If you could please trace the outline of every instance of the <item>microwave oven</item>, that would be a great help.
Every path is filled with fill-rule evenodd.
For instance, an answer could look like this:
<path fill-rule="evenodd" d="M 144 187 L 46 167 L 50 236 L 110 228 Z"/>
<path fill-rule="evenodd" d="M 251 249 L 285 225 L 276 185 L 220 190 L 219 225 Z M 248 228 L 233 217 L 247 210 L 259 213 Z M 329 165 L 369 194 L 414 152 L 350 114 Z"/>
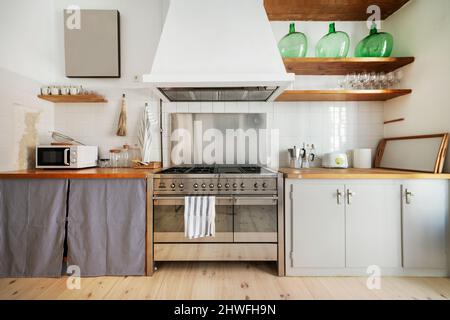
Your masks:
<path fill-rule="evenodd" d="M 49 168 L 50 169 L 76 169 L 92 167 L 96 167 L 98 158 L 98 146 L 70 145 L 41 145 L 36 147 L 36 168 L 41 169 Z"/>

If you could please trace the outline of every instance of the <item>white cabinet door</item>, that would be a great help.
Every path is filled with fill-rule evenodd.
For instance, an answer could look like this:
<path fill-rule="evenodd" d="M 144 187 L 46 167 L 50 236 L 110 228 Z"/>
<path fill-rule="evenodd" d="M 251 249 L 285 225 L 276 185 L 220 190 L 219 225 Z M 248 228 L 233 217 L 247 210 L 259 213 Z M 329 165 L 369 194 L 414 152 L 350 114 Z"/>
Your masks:
<path fill-rule="evenodd" d="M 290 241 L 288 247 L 292 252 L 287 252 L 291 257 L 288 266 L 295 268 L 345 268 L 345 209 L 343 193 L 345 188 L 340 182 L 330 181 L 287 180 L 286 187 L 286 193 L 292 192 L 292 198 L 289 194 L 286 199 L 288 202 L 286 215 L 292 219 L 287 223 L 290 227 L 289 236 L 286 241 Z M 338 200 L 338 191 L 342 194 L 339 205 Z"/>
<path fill-rule="evenodd" d="M 365 268 L 371 265 L 377 265 L 380 267 L 392 268 L 401 267 L 401 185 L 399 181 L 382 180 L 366 181 L 362 180 L 357 182 L 356 180 L 346 184 L 346 266 L 352 268 Z"/>
<path fill-rule="evenodd" d="M 448 181 L 434 180 L 411 180 L 404 182 L 402 191 L 403 199 L 403 256 L 405 268 L 420 269 L 445 269 L 447 265 L 446 247 L 447 231 L 448 201 L 449 194 L 448 185 Z M 407 191 L 413 194 L 406 196 Z"/>

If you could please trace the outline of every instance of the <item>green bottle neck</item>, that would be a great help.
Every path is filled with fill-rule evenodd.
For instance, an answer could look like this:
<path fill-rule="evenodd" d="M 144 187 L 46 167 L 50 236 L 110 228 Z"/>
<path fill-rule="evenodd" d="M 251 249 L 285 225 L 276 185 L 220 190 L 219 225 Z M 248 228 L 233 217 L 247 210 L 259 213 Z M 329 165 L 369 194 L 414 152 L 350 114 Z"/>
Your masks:
<path fill-rule="evenodd" d="M 291 23 L 289 29 L 289 33 L 292 34 L 290 33 L 295 33 L 296 32 L 295 27 L 295 23 Z"/>
<path fill-rule="evenodd" d="M 378 32 L 376 24 L 373 24 L 370 31 L 370 35 L 377 34 Z"/>
<path fill-rule="evenodd" d="M 329 33 L 336 33 L 335 28 L 335 23 L 331 23 L 329 26 Z"/>

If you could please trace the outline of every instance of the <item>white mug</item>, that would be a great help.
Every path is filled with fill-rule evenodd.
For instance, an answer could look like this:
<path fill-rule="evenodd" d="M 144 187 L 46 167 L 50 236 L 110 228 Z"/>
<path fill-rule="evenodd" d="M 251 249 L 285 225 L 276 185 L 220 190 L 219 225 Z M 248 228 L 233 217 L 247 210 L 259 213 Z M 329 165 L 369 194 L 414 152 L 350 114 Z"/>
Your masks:
<path fill-rule="evenodd" d="M 79 88 L 74 86 L 70 87 L 70 93 L 71 95 L 75 95 L 79 94 Z"/>
<path fill-rule="evenodd" d="M 51 95 L 58 95 L 60 94 L 60 90 L 59 87 L 55 86 L 52 86 L 51 89 Z"/>
<path fill-rule="evenodd" d="M 70 91 L 70 88 L 65 86 L 62 86 L 61 89 L 61 95 L 68 95 Z"/>
<path fill-rule="evenodd" d="M 50 88 L 51 87 L 45 86 L 41 88 L 41 95 L 49 95 L 51 91 Z"/>

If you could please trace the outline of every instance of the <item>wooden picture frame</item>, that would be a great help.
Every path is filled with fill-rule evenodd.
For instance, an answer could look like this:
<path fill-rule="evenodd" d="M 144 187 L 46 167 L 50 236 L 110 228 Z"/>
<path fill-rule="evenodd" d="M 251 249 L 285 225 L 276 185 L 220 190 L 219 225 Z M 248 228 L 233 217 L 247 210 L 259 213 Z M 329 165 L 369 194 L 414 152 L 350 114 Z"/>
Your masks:
<path fill-rule="evenodd" d="M 424 172 L 437 174 L 443 172 L 449 141 L 449 133 L 441 133 L 443 134 L 438 134 L 411 136 L 388 138 L 382 139 L 378 145 L 375 156 L 374 164 L 374 168 L 392 169 L 396 170 Z M 431 153 L 427 156 L 431 159 L 428 162 L 429 169 L 421 168 L 420 163 L 415 169 L 413 164 L 409 163 L 409 167 L 405 167 L 398 161 L 398 165 L 392 163 L 393 154 L 392 148 L 394 143 L 399 145 L 399 142 L 406 140 L 417 140 L 407 142 L 416 142 L 418 146 L 424 143 L 427 138 L 431 140 L 426 142 L 434 143 L 434 146 L 430 146 L 429 150 L 415 150 L 403 153 L 399 156 L 405 158 L 412 159 L 417 156 L 417 159 L 428 152 Z M 401 152 L 400 150 L 394 157 L 398 157 Z M 387 149 L 389 149 L 390 156 L 387 156 Z M 386 160 L 386 156 L 390 159 Z M 432 138 L 436 141 L 431 141 Z"/>

